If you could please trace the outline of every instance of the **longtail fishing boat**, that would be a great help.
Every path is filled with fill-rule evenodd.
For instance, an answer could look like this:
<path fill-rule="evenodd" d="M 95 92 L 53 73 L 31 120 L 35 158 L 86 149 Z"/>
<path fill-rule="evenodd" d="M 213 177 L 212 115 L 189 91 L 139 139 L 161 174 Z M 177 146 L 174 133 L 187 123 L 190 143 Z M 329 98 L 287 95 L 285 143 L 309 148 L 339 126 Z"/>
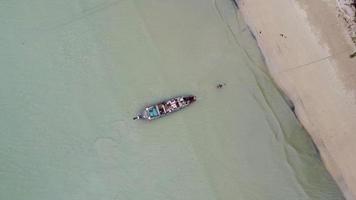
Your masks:
<path fill-rule="evenodd" d="M 144 108 L 142 112 L 140 112 L 137 116 L 132 119 L 134 120 L 141 119 L 148 120 L 152 120 L 160 118 L 169 114 L 180 110 L 190 105 L 194 102 L 196 101 L 196 96 L 192 95 L 188 95 L 184 96 L 180 96 L 165 100 L 156 104 L 151 105 Z"/>

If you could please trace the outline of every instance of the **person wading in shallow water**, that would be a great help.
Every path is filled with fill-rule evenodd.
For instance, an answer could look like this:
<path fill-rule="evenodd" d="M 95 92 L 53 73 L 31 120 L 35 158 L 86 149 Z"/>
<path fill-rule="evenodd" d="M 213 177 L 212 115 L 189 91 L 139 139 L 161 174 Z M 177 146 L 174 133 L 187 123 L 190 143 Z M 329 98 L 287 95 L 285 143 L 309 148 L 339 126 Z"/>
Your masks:
<path fill-rule="evenodd" d="M 224 87 L 225 85 L 226 87 L 226 83 L 222 82 L 219 82 L 216 86 L 217 89 L 220 89 Z"/>

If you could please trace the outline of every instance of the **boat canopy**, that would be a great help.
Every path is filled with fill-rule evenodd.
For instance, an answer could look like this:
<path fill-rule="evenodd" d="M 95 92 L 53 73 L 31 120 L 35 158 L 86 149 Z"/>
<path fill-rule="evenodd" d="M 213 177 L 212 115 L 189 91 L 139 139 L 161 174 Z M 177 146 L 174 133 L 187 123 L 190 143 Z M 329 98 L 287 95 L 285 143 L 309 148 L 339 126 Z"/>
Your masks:
<path fill-rule="evenodd" d="M 149 117 L 153 118 L 159 116 L 159 114 L 155 106 L 154 107 L 150 107 L 148 110 Z"/>

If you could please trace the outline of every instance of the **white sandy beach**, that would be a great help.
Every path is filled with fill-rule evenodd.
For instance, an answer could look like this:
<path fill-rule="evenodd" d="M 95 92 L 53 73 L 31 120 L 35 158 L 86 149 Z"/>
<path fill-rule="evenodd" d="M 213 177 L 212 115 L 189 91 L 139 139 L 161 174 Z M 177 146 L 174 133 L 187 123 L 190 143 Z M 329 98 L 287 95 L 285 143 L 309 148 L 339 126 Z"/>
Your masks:
<path fill-rule="evenodd" d="M 322 157 L 329 171 L 337 182 L 348 200 L 356 199 L 356 149 L 355 145 L 356 139 L 356 59 L 349 56 L 356 50 L 350 36 L 350 31 L 345 28 L 344 20 L 337 8 L 337 0 L 315 0 L 311 1 L 303 0 L 293 0 L 289 1 L 279 0 L 240 0 L 239 6 L 247 22 L 254 33 L 268 65 L 271 74 L 279 86 L 290 98 L 295 105 L 296 113 L 300 120 L 312 137 L 319 149 Z"/>

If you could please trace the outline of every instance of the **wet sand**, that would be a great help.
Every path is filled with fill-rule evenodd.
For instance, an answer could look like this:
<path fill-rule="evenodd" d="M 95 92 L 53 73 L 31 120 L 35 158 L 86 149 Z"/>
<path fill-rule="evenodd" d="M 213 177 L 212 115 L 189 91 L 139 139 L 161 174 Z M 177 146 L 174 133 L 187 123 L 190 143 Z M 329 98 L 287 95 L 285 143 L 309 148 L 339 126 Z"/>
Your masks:
<path fill-rule="evenodd" d="M 294 104 L 296 114 L 315 142 L 328 169 L 341 188 L 347 199 L 356 199 L 356 148 L 355 144 L 356 138 L 356 103 L 355 99 L 356 85 L 356 58 L 349 58 L 355 51 L 355 47 L 350 37 L 350 31 L 345 26 L 344 20 L 337 8 L 337 2 L 333 0 L 320 1 L 294 0 L 290 1 L 278 0 L 263 1 L 259 0 L 240 0 L 239 6 L 247 22 L 255 36 L 268 64 L 269 70 L 273 78 L 280 88 L 284 91 Z"/>

